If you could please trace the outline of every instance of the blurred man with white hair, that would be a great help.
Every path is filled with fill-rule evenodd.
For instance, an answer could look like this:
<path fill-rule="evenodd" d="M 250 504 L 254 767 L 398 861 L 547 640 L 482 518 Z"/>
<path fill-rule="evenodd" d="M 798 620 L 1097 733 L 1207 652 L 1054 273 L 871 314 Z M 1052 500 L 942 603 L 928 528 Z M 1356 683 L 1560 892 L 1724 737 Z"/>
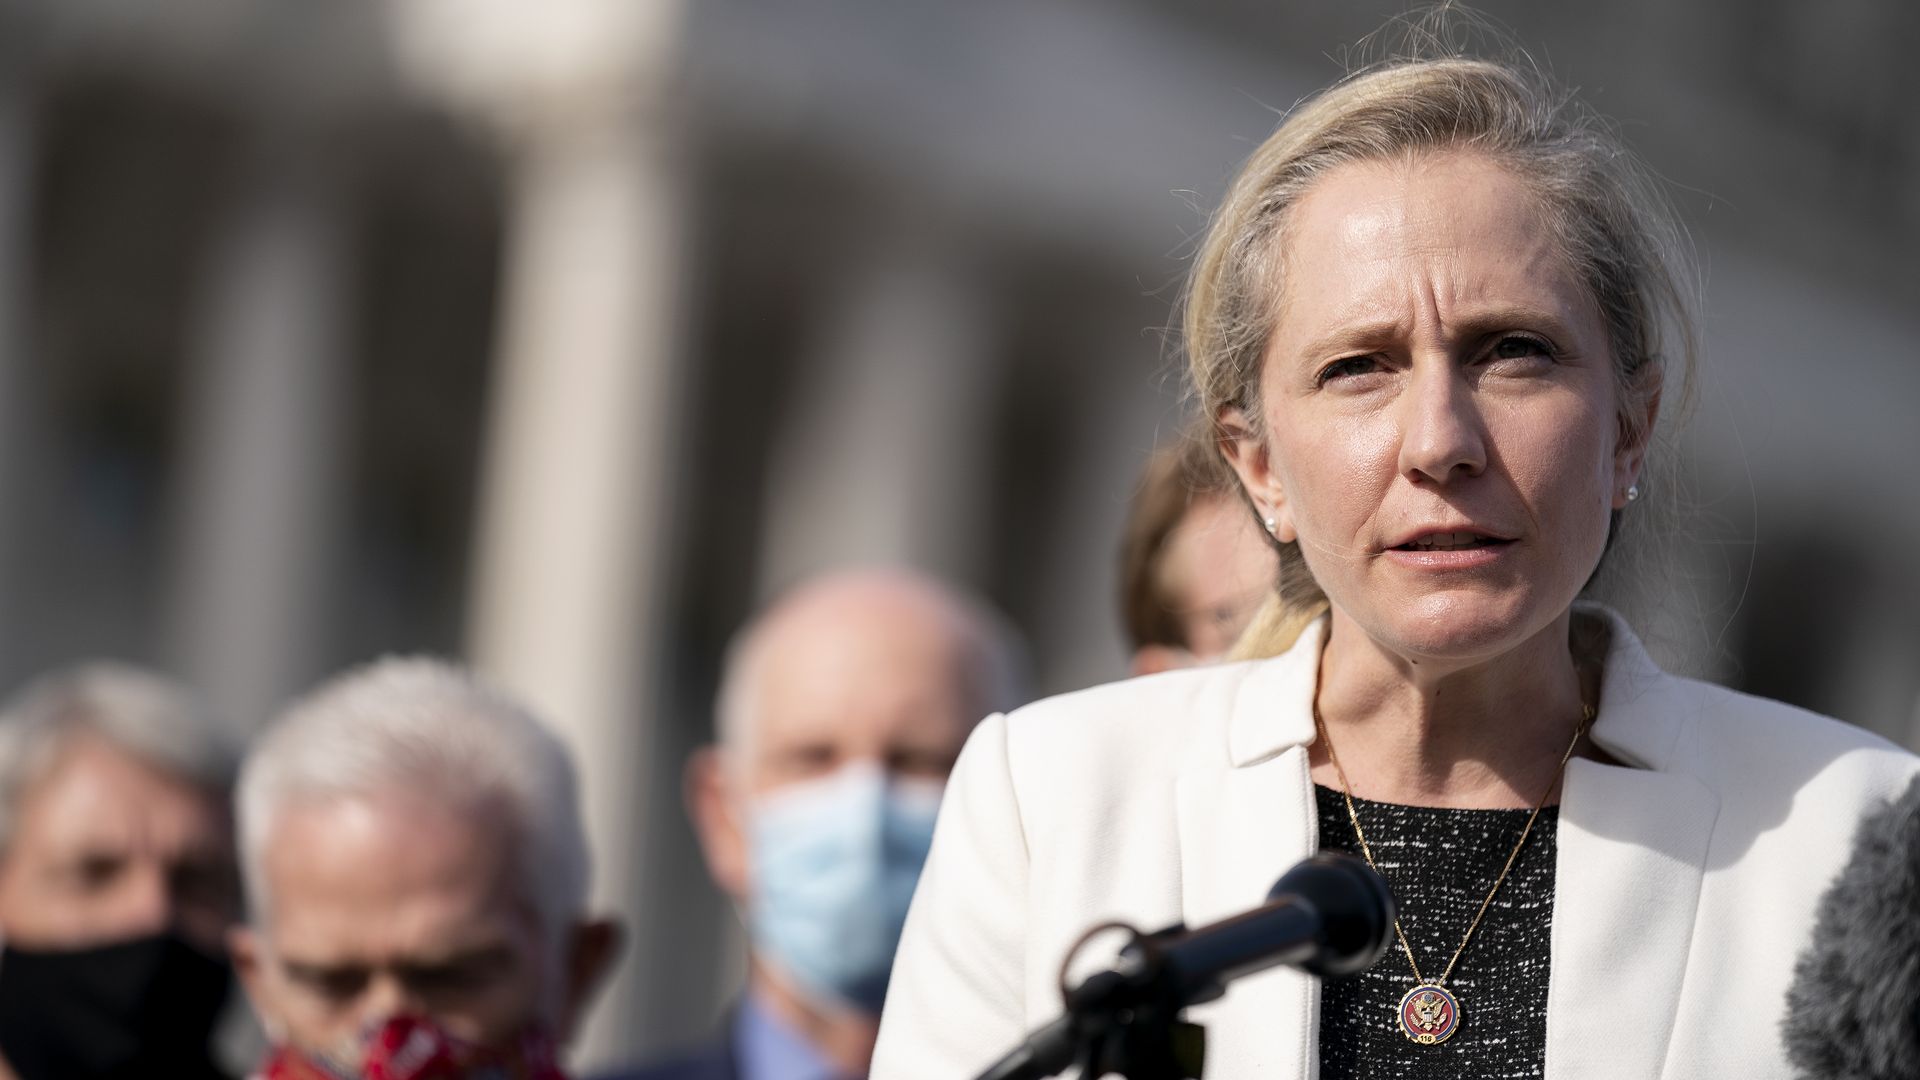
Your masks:
<path fill-rule="evenodd" d="M 228 793 L 238 749 L 198 700 L 180 685 L 137 667 L 95 662 L 54 672 L 31 683 L 0 709 L 0 1061 L 0 1077 L 47 1080 L 135 1077 L 203 1078 L 221 1076 L 211 1062 L 208 1042 L 231 982 L 222 939 L 239 913 Z"/>
<path fill-rule="evenodd" d="M 751 942 L 747 992 L 718 1041 L 691 1057 L 641 1072 L 636 1080 L 820 1080 L 865 1075 L 893 953 L 928 844 L 943 783 L 975 722 L 1023 701 L 1017 648 L 1002 620 L 982 605 L 930 580 L 898 571 L 854 571 L 819 578 L 788 593 L 743 629 L 728 652 L 718 704 L 719 745 L 697 753 L 686 771 L 689 803 L 713 878 L 743 911 Z"/>
<path fill-rule="evenodd" d="M 270 1080 L 345 1077 L 560 1077 L 557 1056 L 618 948 L 615 925 L 586 917 L 589 865 L 573 764 L 558 739 L 522 706 L 449 663 L 397 658 L 346 673 L 291 707 L 259 741 L 242 767 L 237 796 L 241 862 L 250 923 L 231 938 L 237 968 L 275 1046 L 264 1073 Z"/>

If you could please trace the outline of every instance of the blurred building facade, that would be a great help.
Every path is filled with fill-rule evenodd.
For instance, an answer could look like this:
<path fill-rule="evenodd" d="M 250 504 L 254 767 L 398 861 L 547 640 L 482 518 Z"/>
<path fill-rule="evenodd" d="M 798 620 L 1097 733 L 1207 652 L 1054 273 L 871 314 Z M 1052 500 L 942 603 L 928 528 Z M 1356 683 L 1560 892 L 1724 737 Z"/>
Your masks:
<path fill-rule="evenodd" d="M 1339 74 L 1343 49 L 1395 10 L 1340 3 L 696 0 L 388 0 L 384 2 L 11 0 L 0 6 L 0 493 L 12 514 L 0 537 L 0 679 L 102 652 L 164 664 L 202 683 L 242 729 L 328 670 L 385 651 L 464 655 L 549 710 L 583 754 L 603 899 L 635 919 L 633 950 L 588 1035 L 587 1060 L 610 1062 L 686 1039 L 709 1022 L 738 977 L 732 923 L 705 883 L 679 810 L 678 762 L 708 731 L 711 688 L 727 632 L 772 591 L 814 570 L 860 560 L 911 562 L 983 590 L 1028 631 L 1047 691 L 1108 680 L 1123 671 L 1112 583 L 1119 522 L 1143 457 L 1182 414 L 1173 315 L 1185 254 L 1232 169 L 1290 103 Z M 1920 572 L 1886 539 L 1920 531 L 1908 462 L 1920 459 L 1920 268 L 1920 85 L 1899 49 L 1920 37 L 1919 9 L 1895 1 L 1631 3 L 1485 6 L 1606 113 L 1669 179 L 1704 256 L 1706 366 L 1682 452 L 1690 464 L 1682 564 L 1644 603 L 1659 649 L 1675 664 L 1920 743 Z"/>

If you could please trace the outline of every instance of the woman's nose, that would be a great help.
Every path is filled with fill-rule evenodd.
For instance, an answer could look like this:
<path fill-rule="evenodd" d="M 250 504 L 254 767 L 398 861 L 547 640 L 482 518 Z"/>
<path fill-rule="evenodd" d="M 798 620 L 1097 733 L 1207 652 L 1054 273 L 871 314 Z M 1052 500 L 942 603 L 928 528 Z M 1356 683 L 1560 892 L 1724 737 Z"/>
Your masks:
<path fill-rule="evenodd" d="M 1443 484 L 1482 473 L 1488 461 L 1485 428 L 1470 386 L 1451 361 L 1416 367 L 1399 404 L 1401 415 L 1400 469 L 1403 476 L 1416 484 Z"/>

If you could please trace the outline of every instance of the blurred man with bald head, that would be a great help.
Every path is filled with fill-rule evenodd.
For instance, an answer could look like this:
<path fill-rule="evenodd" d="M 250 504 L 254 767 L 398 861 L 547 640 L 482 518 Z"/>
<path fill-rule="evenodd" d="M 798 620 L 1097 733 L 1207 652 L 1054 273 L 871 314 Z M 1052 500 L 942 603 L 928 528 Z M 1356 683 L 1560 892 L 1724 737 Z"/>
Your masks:
<path fill-rule="evenodd" d="M 641 1073 L 643 1080 L 834 1080 L 865 1075 L 894 948 L 928 846 L 944 780 L 975 722 L 1023 701 L 1017 649 L 1002 620 L 982 605 L 930 580 L 895 570 L 838 573 L 803 584 L 778 600 L 739 632 L 728 653 L 718 704 L 719 745 L 701 750 L 687 766 L 688 801 L 714 881 L 743 910 L 751 943 L 747 993 L 718 1043 L 695 1057 Z"/>

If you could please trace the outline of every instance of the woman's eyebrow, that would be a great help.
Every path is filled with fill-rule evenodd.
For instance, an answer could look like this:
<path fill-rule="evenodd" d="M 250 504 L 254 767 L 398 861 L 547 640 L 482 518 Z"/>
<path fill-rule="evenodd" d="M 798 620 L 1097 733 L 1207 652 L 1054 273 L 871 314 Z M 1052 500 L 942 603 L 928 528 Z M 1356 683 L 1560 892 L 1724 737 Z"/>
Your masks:
<path fill-rule="evenodd" d="M 1472 311 L 1450 320 L 1451 337 L 1460 340 L 1477 338 L 1506 330 L 1534 330 L 1564 342 L 1571 334 L 1571 329 L 1561 316 L 1549 310 L 1529 305 L 1513 305 Z"/>
<path fill-rule="evenodd" d="M 1309 341 L 1296 352 L 1300 358 L 1310 360 L 1333 355 L 1372 351 L 1404 334 L 1404 328 L 1400 320 L 1375 320 L 1366 322 L 1344 323 Z"/>
<path fill-rule="evenodd" d="M 1506 305 L 1470 311 L 1447 320 L 1447 337 L 1454 342 L 1472 340 L 1505 330 L 1530 329 L 1564 342 L 1570 335 L 1570 328 L 1561 316 L 1547 309 L 1530 305 Z M 1310 362 L 1323 357 L 1369 352 L 1403 338 L 1406 333 L 1405 325 L 1399 320 L 1376 320 L 1337 326 L 1300 347 L 1294 355 Z"/>

